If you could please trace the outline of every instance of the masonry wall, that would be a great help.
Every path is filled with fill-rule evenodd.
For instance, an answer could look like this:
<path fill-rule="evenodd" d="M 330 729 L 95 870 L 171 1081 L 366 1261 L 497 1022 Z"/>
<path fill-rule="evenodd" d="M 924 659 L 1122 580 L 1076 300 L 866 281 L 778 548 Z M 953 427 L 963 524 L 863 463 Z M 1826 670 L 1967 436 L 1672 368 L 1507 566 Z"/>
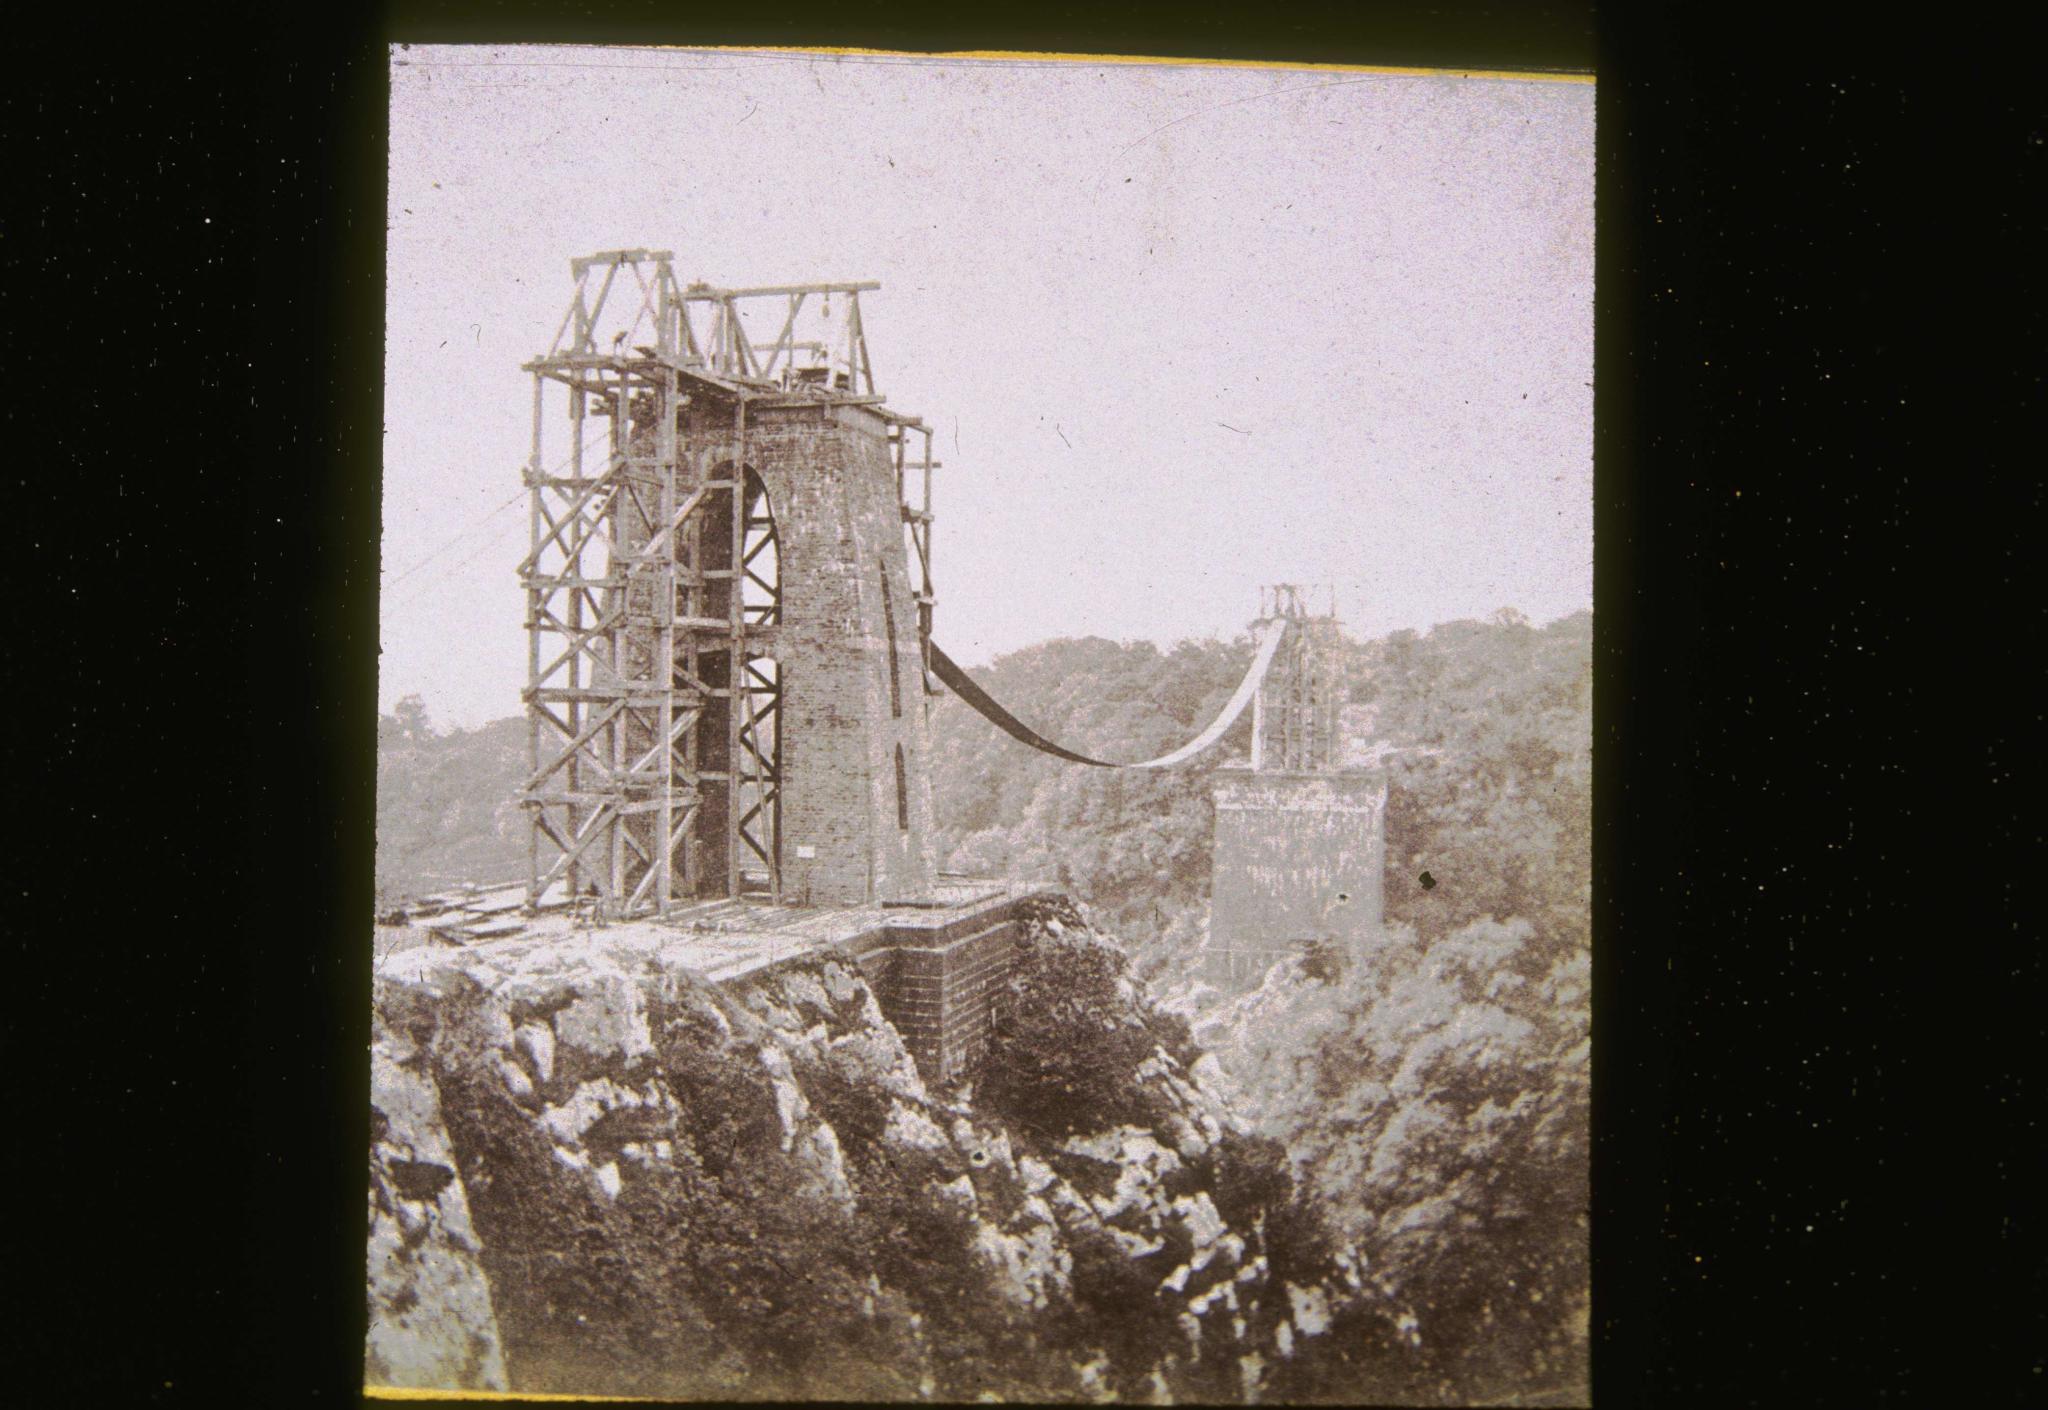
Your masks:
<path fill-rule="evenodd" d="M 1210 927 L 1204 972 L 1211 982 L 1232 990 L 1256 985 L 1275 960 L 1317 938 L 1347 941 L 1383 919 L 1384 815 L 1387 787 L 1384 775 L 1372 773 L 1293 773 L 1220 770 L 1215 777 L 1216 827 L 1214 842 Z"/>
<path fill-rule="evenodd" d="M 1015 926 L 1004 922 L 979 935 L 942 949 L 905 948 L 897 952 L 890 1005 L 890 1017 L 926 1075 L 945 1082 L 965 1073 L 987 1052 L 995 996 L 1009 976 L 1016 945 Z"/>
<path fill-rule="evenodd" d="M 968 1073 L 986 1055 L 996 1003 L 1011 974 L 1021 925 L 1007 909 L 995 915 L 978 915 L 964 934 L 931 934 L 890 929 L 854 945 L 855 956 L 884 1011 L 928 1081 L 948 1081 Z"/>
<path fill-rule="evenodd" d="M 773 649 L 782 681 L 782 869 L 785 900 L 795 904 L 858 904 L 916 897 L 929 891 L 935 874 L 926 702 L 900 500 L 883 420 L 866 408 L 816 404 L 756 407 L 751 413 L 743 455 L 765 484 L 777 525 L 782 611 Z M 707 476 L 736 455 L 737 439 L 730 427 L 701 422 L 691 425 L 688 443 L 698 474 Z M 900 811 L 897 750 L 904 761 Z"/>

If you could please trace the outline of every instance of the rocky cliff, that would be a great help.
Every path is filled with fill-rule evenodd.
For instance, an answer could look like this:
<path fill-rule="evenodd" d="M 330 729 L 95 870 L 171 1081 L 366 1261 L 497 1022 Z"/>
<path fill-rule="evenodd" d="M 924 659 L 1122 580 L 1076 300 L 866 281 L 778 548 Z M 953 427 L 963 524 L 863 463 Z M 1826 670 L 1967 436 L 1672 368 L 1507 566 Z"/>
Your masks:
<path fill-rule="evenodd" d="M 1184 1027 L 1154 1009 L 1131 983 L 1122 953 L 1061 902 L 1034 911 L 979 1076 L 947 1090 L 929 1089 L 854 964 L 819 954 L 716 987 L 665 958 L 607 950 L 601 930 L 567 943 L 420 947 L 380 959 L 375 993 L 367 1378 L 371 1384 L 639 1394 L 679 1398 L 1248 1401 L 1327 1324 L 1327 1290 L 1268 1255 L 1267 1221 L 1292 1198 L 1285 1160 L 1248 1133 L 1200 1075 Z"/>

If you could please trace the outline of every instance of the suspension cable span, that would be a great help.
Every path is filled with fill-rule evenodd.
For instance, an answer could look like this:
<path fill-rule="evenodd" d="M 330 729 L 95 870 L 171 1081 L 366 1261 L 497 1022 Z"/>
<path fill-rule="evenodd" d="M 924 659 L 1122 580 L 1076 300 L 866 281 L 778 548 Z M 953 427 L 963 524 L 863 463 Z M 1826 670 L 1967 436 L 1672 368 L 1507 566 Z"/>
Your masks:
<path fill-rule="evenodd" d="M 930 645 L 933 673 L 966 703 L 1006 733 L 1033 748 L 1074 763 L 1105 768 L 1149 769 L 1170 767 L 1183 762 L 1213 745 L 1241 715 L 1264 679 L 1287 628 L 1288 620 L 1275 618 L 1259 625 L 1254 658 L 1239 686 L 1216 719 L 1195 738 L 1169 754 L 1141 762 L 1120 763 L 1093 758 L 1062 747 L 1031 730 L 978 686 L 934 641 Z"/>

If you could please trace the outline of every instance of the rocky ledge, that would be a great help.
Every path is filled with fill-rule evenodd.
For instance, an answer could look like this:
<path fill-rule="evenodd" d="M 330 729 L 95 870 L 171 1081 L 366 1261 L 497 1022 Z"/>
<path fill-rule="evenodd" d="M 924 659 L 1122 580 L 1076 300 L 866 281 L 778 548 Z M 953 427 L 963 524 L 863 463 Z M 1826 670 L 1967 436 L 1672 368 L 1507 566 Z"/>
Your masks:
<path fill-rule="evenodd" d="M 608 949 L 601 930 L 574 945 L 398 954 L 381 966 L 375 989 L 367 1375 L 371 1385 L 585 1392 L 721 1399 L 1256 1401 L 1270 1369 L 1327 1325 L 1325 1289 L 1292 1282 L 1267 1249 L 1267 1223 L 1288 1201 L 1290 1177 L 1277 1149 L 1250 1138 L 1207 1080 L 1181 1026 L 1144 1001 L 1124 972 L 1123 953 L 1057 900 L 1032 913 L 986 1063 L 968 1083 L 930 1090 L 852 962 L 815 953 L 716 987 L 664 952 Z"/>

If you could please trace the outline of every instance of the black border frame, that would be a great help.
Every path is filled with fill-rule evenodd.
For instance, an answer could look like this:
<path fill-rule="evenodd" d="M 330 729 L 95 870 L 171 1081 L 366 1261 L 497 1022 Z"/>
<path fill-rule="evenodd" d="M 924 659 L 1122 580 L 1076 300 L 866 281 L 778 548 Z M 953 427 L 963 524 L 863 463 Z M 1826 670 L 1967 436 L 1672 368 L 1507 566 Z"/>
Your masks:
<path fill-rule="evenodd" d="M 5 242 L 11 363 L 26 372 L 16 535 L 23 696 L 5 756 L 24 830 L 7 905 L 22 959 L 5 1032 L 19 1102 L 7 1156 L 20 1316 L 6 1323 L 11 1384 L 49 1397 L 104 1386 L 157 1402 L 258 1403 L 358 1396 L 367 975 L 356 920 L 369 909 L 381 369 L 384 43 L 524 39 L 1019 49 L 1486 68 L 1598 69 L 1600 85 L 1596 639 L 1595 1398 L 1600 1404 L 1866 1404 L 1885 1398 L 2016 1404 L 2040 1393 L 2048 1305 L 2022 1141 L 2043 1012 L 2022 880 L 2040 855 L 2019 756 L 2038 727 L 2038 668 L 2010 635 L 1932 623 L 1919 567 L 1944 543 L 1922 464 L 1944 448 L 1920 428 L 1898 273 L 1918 257 L 1911 197 L 1957 149 L 1931 149 L 1922 92 L 1896 67 L 1683 5 L 1409 9 L 1048 6 L 1029 17 L 847 5 L 714 20 L 592 2 L 566 18 L 505 5 L 392 6 L 379 16 L 228 14 L 22 46 L 1 103 L 24 156 Z M 1982 149 L 1996 166 L 1972 237 L 2026 346 L 2041 346 L 2038 260 L 2020 189 L 2040 176 L 2041 114 L 1994 94 L 1963 105 L 1993 120 Z M 1995 602 L 2039 497 L 2039 473 L 1972 443 L 1970 551 Z M 1989 663 L 1966 745 L 1943 739 L 1927 702 L 1959 651 Z M 2034 385 L 1994 357 L 1974 391 L 1973 425 L 2012 423 Z M 1948 871 L 1929 830 L 1982 823 L 1968 872 Z"/>

